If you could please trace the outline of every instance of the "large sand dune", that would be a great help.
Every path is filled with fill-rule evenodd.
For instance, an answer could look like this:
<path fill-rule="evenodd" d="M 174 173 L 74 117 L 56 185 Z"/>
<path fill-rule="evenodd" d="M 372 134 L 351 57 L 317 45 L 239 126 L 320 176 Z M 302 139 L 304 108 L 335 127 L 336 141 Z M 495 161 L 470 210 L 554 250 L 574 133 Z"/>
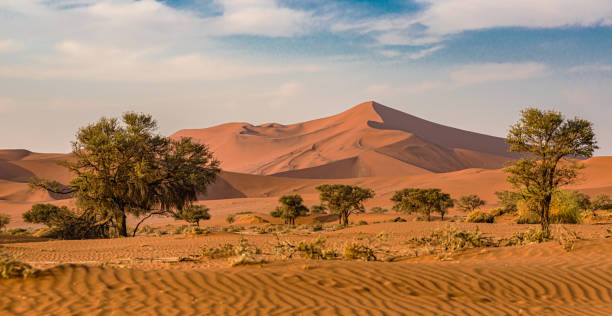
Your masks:
<path fill-rule="evenodd" d="M 335 116 L 291 125 L 284 125 L 272 123 L 255 126 L 247 123 L 231 123 L 208 128 L 183 130 L 176 133 L 171 137 L 190 137 L 209 145 L 221 161 L 223 170 L 243 173 L 306 178 L 350 178 L 394 175 L 399 176 L 455 171 L 468 168 L 482 168 L 493 169 L 502 167 L 505 162 L 518 156 L 509 153 L 503 139 L 448 127 L 427 121 L 373 102 L 365 102 Z"/>

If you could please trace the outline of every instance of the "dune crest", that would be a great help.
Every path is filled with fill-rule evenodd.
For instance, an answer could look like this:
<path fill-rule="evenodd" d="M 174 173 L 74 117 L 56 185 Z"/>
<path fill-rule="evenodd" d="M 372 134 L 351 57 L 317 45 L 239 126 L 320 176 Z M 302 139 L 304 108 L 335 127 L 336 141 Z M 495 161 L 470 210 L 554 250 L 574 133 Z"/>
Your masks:
<path fill-rule="evenodd" d="M 188 129 L 179 131 L 170 137 L 191 137 L 197 141 L 208 144 L 222 162 L 222 168 L 229 171 L 253 174 L 308 178 L 351 178 L 395 175 L 400 176 L 456 171 L 468 168 L 496 169 L 517 156 L 508 152 L 504 139 L 458 129 L 430 122 L 371 101 L 358 105 L 344 112 L 330 117 L 289 125 L 270 123 L 256 126 L 248 123 L 232 123 L 201 129 Z"/>

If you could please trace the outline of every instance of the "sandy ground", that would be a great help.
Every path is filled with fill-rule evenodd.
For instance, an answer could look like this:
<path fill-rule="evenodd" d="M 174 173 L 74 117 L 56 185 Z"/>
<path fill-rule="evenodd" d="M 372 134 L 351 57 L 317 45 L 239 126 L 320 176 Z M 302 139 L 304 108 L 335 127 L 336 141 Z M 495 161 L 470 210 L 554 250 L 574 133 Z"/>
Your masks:
<path fill-rule="evenodd" d="M 521 315 L 607 315 L 612 305 L 612 250 L 611 225 L 583 225 L 563 225 L 581 236 L 573 251 L 567 252 L 555 241 L 521 246 L 470 249 L 444 261 L 426 254 L 393 262 L 364 262 L 360 261 L 287 259 L 269 256 L 269 263 L 245 267 L 231 267 L 227 259 L 208 259 L 184 262 L 173 260 L 179 257 L 197 257 L 203 247 L 213 247 L 227 242 L 235 243 L 242 237 L 261 248 L 264 255 L 272 253 L 277 240 L 273 234 L 214 233 L 204 236 L 185 235 L 66 241 L 3 240 L 2 251 L 46 270 L 38 277 L 24 280 L 0 280 L 0 315 L 121 315 L 136 313 L 147 315 Z M 405 222 L 364 225 L 331 232 L 295 233 L 281 234 L 280 240 L 294 243 L 323 236 L 331 248 L 354 240 L 396 251 L 403 249 L 410 238 L 427 236 L 435 229 L 445 227 L 448 223 Z M 528 229 L 527 225 L 449 223 L 455 228 L 473 230 L 476 226 L 487 236 L 498 238 Z M 381 242 L 374 237 L 383 231 L 388 237 Z M 563 228 L 555 225 L 552 231 L 561 232 Z"/>

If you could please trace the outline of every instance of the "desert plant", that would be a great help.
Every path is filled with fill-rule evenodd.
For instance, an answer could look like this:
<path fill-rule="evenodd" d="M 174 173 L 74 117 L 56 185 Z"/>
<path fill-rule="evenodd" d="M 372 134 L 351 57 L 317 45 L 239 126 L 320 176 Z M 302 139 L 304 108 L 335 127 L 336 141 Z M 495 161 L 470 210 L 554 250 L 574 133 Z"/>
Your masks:
<path fill-rule="evenodd" d="M 64 206 L 60 207 L 50 204 L 34 204 L 31 209 L 21 215 L 25 222 L 39 224 L 43 224 L 49 226 L 49 236 L 63 239 L 106 238 L 110 236 L 110 226 L 109 222 L 102 219 L 95 213 L 81 211 L 71 210 Z"/>
<path fill-rule="evenodd" d="M 584 203 L 584 194 L 573 191 L 560 191 L 555 192 L 552 197 L 550 212 L 550 223 L 569 224 L 576 224 L 582 222 L 582 212 L 588 208 L 590 208 L 590 203 Z"/>
<path fill-rule="evenodd" d="M 494 216 L 486 212 L 477 210 L 475 210 L 468 214 L 468 215 L 466 219 L 467 222 L 478 223 L 493 223 L 495 219 Z"/>
<path fill-rule="evenodd" d="M 531 227 L 525 232 L 515 232 L 510 238 L 507 245 L 523 245 L 533 243 L 540 243 L 552 240 L 552 236 L 549 230 L 544 230 L 540 228 L 535 227 Z"/>
<path fill-rule="evenodd" d="M 313 232 L 320 231 L 324 230 L 323 229 L 323 225 L 319 223 L 317 223 L 313 225 L 311 229 L 312 229 Z"/>
<path fill-rule="evenodd" d="M 359 220 L 361 221 L 358 221 L 357 225 L 368 225 L 368 222 L 364 220 Z"/>
<path fill-rule="evenodd" d="M 486 203 L 485 201 L 481 199 L 478 195 L 473 194 L 471 195 L 463 196 L 457 201 L 456 205 L 458 209 L 464 212 L 468 213 L 473 211 L 480 207 L 485 205 Z"/>
<path fill-rule="evenodd" d="M 230 243 L 226 243 L 217 247 L 211 248 L 203 247 L 201 251 L 202 257 L 213 259 L 226 258 L 238 256 L 250 256 L 260 254 L 261 250 L 254 245 L 249 243 L 247 239 L 241 238 L 236 245 Z"/>
<path fill-rule="evenodd" d="M 174 215 L 175 219 L 183 220 L 194 225 L 199 226 L 200 220 L 209 220 L 211 217 L 209 213 L 209 208 L 203 205 L 195 205 L 191 204 L 178 211 Z"/>
<path fill-rule="evenodd" d="M 498 202 L 501 206 L 503 213 L 515 213 L 518 211 L 517 206 L 518 201 L 522 199 L 522 195 L 520 193 L 509 191 L 498 191 L 494 193 L 498 197 Z"/>
<path fill-rule="evenodd" d="M 127 112 L 120 119 L 103 117 L 98 122 L 79 129 L 73 142 L 71 160 L 62 162 L 63 166 L 73 173 L 74 177 L 67 187 L 56 182 L 35 178 L 31 182 L 32 186 L 60 194 L 69 194 L 76 199 L 78 205 L 87 217 L 99 217 L 113 225 L 119 235 L 127 237 L 127 215 L 142 217 L 141 222 L 154 215 L 169 215 L 169 211 L 180 209 L 196 200 L 198 194 L 205 192 L 207 186 L 215 181 L 217 175 L 220 171 L 218 162 L 206 145 L 194 142 L 189 138 L 172 139 L 155 134 L 157 122 L 149 115 L 132 112 Z"/>
<path fill-rule="evenodd" d="M 434 230 L 429 237 L 413 238 L 407 242 L 421 246 L 432 247 L 443 255 L 451 254 L 469 248 L 493 246 L 494 244 L 489 238 L 485 238 L 477 228 L 474 232 L 461 230 L 449 226 L 444 227 L 446 228 Z"/>
<path fill-rule="evenodd" d="M 325 214 L 327 209 L 325 206 L 326 205 L 314 205 L 310 208 L 310 212 L 313 214 Z"/>
<path fill-rule="evenodd" d="M 302 258 L 309 259 L 325 259 L 323 255 L 323 248 L 326 242 L 324 238 L 320 237 L 310 242 L 304 241 L 299 242 L 295 249 L 300 254 Z"/>
<path fill-rule="evenodd" d="M 449 194 L 443 192 L 439 189 L 430 189 L 408 188 L 402 190 L 396 191 L 391 200 L 394 204 L 393 209 L 398 212 L 405 213 L 412 213 L 417 212 L 426 216 L 428 222 L 431 220 L 431 212 L 440 212 L 442 220 L 448 209 L 453 206 L 454 203 Z"/>
<path fill-rule="evenodd" d="M 39 271 L 26 263 L 20 262 L 13 259 L 6 253 L 0 252 L 0 279 L 21 278 L 25 278 L 35 276 Z"/>
<path fill-rule="evenodd" d="M 6 214 L 0 214 L 0 230 L 4 229 L 10 222 L 10 216 Z"/>
<path fill-rule="evenodd" d="M 234 223 L 235 221 L 235 215 L 233 214 L 229 214 L 226 218 L 226 222 L 230 224 Z"/>
<path fill-rule="evenodd" d="M 505 140 L 510 146 L 509 151 L 530 155 L 511 164 L 505 171 L 509 174 L 508 181 L 524 195 L 539 216 L 542 230 L 550 231 L 550 211 L 553 193 L 561 187 L 571 183 L 577 178 L 578 172 L 584 165 L 577 163 L 560 164 L 561 159 L 575 156 L 588 158 L 592 156 L 594 152 L 598 147 L 592 123 L 579 118 L 567 119 L 558 111 L 545 111 L 534 108 L 529 108 L 522 111 L 521 119 L 511 127 Z"/>
<path fill-rule="evenodd" d="M 578 240 L 582 239 L 578 234 L 577 232 L 568 230 L 567 228 L 563 227 L 564 232 L 560 233 L 558 239 L 559 244 L 561 245 L 564 250 L 569 252 L 570 251 L 574 250 L 575 245 Z"/>
<path fill-rule="evenodd" d="M 374 253 L 373 249 L 365 245 L 352 242 L 350 243 L 346 243 L 344 247 L 343 255 L 342 255 L 345 260 L 357 260 L 372 261 L 376 261 L 377 259 Z"/>
<path fill-rule="evenodd" d="M 370 213 L 377 214 L 383 214 L 388 212 L 389 211 L 388 209 L 377 206 L 376 207 L 372 207 L 370 210 Z"/>
<path fill-rule="evenodd" d="M 285 224 L 295 225 L 295 219 L 300 216 L 304 216 L 308 213 L 308 209 L 303 205 L 303 200 L 301 196 L 296 194 L 297 195 L 284 195 L 280 197 L 278 201 L 281 205 L 277 208 L 272 216 L 277 215 L 285 221 Z"/>
<path fill-rule="evenodd" d="M 608 195 L 604 194 L 600 194 L 594 198 L 591 204 L 591 209 L 594 210 L 608 210 L 612 209 L 612 200 Z"/>
<path fill-rule="evenodd" d="M 339 224 L 348 225 L 349 223 L 349 216 L 354 213 L 362 213 L 366 211 L 362 203 L 368 199 L 373 198 L 375 194 L 373 190 L 356 186 L 336 184 L 326 184 L 315 187 L 320 193 L 320 201 L 329 209 L 332 214 L 338 214 Z"/>

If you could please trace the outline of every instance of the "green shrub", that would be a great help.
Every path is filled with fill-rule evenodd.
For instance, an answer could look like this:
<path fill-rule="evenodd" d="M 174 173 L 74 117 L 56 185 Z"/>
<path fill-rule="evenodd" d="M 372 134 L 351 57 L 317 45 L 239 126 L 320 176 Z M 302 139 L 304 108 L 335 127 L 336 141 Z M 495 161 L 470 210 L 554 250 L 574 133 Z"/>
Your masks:
<path fill-rule="evenodd" d="M 552 240 L 552 237 L 549 231 L 544 231 L 539 227 L 531 227 L 525 232 L 515 232 L 509 240 L 508 245 L 523 245 L 533 243 L 540 243 Z"/>
<path fill-rule="evenodd" d="M 50 228 L 48 236 L 63 239 L 109 238 L 110 234 L 110 222 L 97 216 L 91 212 L 83 211 L 79 212 L 71 210 L 64 206 L 60 207 L 50 204 L 36 204 L 28 211 L 21 215 L 25 222 L 47 225 Z"/>
<path fill-rule="evenodd" d="M 506 214 L 506 210 L 503 208 L 499 207 L 499 208 L 492 209 L 490 212 L 491 215 L 495 217 L 501 216 L 505 214 Z"/>
<path fill-rule="evenodd" d="M 235 215 L 233 214 L 231 214 L 226 217 L 226 221 L 231 224 L 235 222 Z"/>
<path fill-rule="evenodd" d="M 314 232 L 318 231 L 322 231 L 323 229 L 323 225 L 319 223 L 317 223 L 312 226 L 312 231 Z"/>
<path fill-rule="evenodd" d="M 357 225 L 368 225 L 368 222 L 364 220 L 359 220 L 361 221 L 358 221 Z"/>
<path fill-rule="evenodd" d="M 211 217 L 209 213 L 209 208 L 202 205 L 189 205 L 174 214 L 175 219 L 182 220 L 199 226 L 199 222 L 202 220 L 209 220 Z"/>
<path fill-rule="evenodd" d="M 241 212 L 237 212 L 236 215 L 242 215 L 253 214 L 253 212 L 251 211 L 239 211 Z"/>
<path fill-rule="evenodd" d="M 582 218 L 581 214 L 582 208 L 586 206 L 584 202 L 584 195 L 575 191 L 556 191 L 553 195 L 551 203 L 550 214 L 550 223 L 569 224 L 576 224 L 581 222 Z"/>
<path fill-rule="evenodd" d="M 261 250 L 254 245 L 249 243 L 247 239 L 241 238 L 237 244 L 235 245 L 228 243 L 222 245 L 218 247 L 211 248 L 203 247 L 201 252 L 203 257 L 211 259 L 227 258 L 232 257 L 246 255 L 253 255 L 260 254 Z"/>
<path fill-rule="evenodd" d="M 531 207 L 527 201 L 523 200 L 519 200 L 516 205 L 517 209 L 518 216 L 517 223 L 520 224 L 538 224 L 541 222 L 540 217 L 535 210 Z"/>
<path fill-rule="evenodd" d="M 327 207 L 323 205 L 314 205 L 310 208 L 311 214 L 325 214 L 327 209 Z"/>
<path fill-rule="evenodd" d="M 473 210 L 475 211 L 470 212 L 467 217 L 466 220 L 467 222 L 478 223 L 493 223 L 494 221 L 494 216 L 486 212 L 477 210 Z"/>
<path fill-rule="evenodd" d="M 4 253 L 0 253 L 0 279 L 21 278 L 25 278 L 36 275 L 39 271 L 28 264 L 11 259 L 8 255 Z"/>
<path fill-rule="evenodd" d="M 354 242 L 350 243 L 346 243 L 344 249 L 343 254 L 343 258 L 347 260 L 357 260 L 372 261 L 376 261 L 377 259 L 374 253 L 373 249 L 365 245 L 360 244 Z"/>
<path fill-rule="evenodd" d="M 383 214 L 388 212 L 389 211 L 388 209 L 376 206 L 370 209 L 370 213 L 377 214 Z"/>
<path fill-rule="evenodd" d="M 10 222 L 10 216 L 6 214 L 0 214 L 0 229 L 4 229 Z"/>
<path fill-rule="evenodd" d="M 305 241 L 301 241 L 296 247 L 296 251 L 300 254 L 302 258 L 309 259 L 325 259 L 323 255 L 323 251 L 322 249 L 325 244 L 326 240 L 320 237 L 310 242 Z"/>

